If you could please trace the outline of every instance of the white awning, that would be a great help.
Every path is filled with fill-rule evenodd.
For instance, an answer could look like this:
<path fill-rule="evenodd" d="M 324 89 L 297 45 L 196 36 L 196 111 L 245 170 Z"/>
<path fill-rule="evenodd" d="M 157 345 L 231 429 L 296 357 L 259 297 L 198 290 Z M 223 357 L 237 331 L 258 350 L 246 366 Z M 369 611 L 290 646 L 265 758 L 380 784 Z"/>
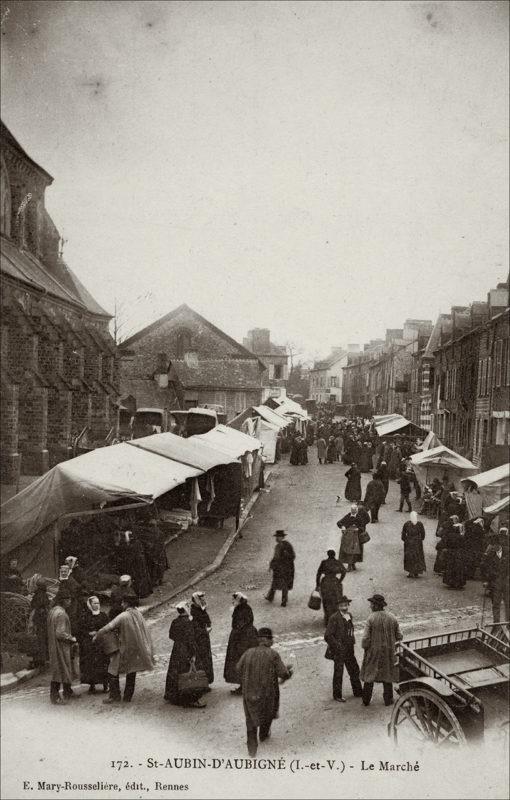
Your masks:
<path fill-rule="evenodd" d="M 472 470 L 476 472 L 476 466 L 470 461 L 441 444 L 440 446 L 429 449 L 411 456 L 411 462 L 415 465 L 424 465 L 431 464 L 448 467 L 453 467 L 460 470 Z"/>
<path fill-rule="evenodd" d="M 462 483 L 466 489 L 479 489 L 491 486 L 503 486 L 508 485 L 510 474 L 510 463 L 508 463 L 470 477 L 463 480 Z"/>
<path fill-rule="evenodd" d="M 502 511 L 509 507 L 510 503 L 510 495 L 507 495 L 491 505 L 486 507 L 483 509 L 485 513 L 497 515 Z"/>
<path fill-rule="evenodd" d="M 283 417 L 278 413 L 272 409 L 267 406 L 262 405 L 254 407 L 254 410 L 257 414 L 268 422 L 275 425 L 279 428 L 283 428 L 291 424 L 292 420 Z"/>
<path fill-rule="evenodd" d="M 233 428 L 221 424 L 206 433 L 195 436 L 192 438 L 205 442 L 214 448 L 218 448 L 223 452 L 237 459 L 247 451 L 251 452 L 261 449 L 262 443 L 257 439 Z"/>

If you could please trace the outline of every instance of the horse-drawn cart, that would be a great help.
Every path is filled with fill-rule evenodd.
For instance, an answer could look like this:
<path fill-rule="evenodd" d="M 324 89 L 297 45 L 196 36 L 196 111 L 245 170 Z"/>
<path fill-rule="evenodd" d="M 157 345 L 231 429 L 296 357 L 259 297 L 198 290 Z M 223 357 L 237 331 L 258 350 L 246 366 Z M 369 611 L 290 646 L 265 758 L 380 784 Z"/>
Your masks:
<path fill-rule="evenodd" d="M 393 707 L 388 729 L 390 736 L 397 744 L 409 738 L 438 745 L 459 745 L 483 736 L 485 724 L 485 708 L 491 695 L 497 701 L 491 705 L 504 710 L 508 718 L 508 695 L 510 646 L 505 636 L 493 635 L 501 630 L 501 625 L 492 625 L 485 628 L 478 627 L 404 641 L 398 644 L 398 657 L 400 680 L 397 691 L 399 696 Z"/>

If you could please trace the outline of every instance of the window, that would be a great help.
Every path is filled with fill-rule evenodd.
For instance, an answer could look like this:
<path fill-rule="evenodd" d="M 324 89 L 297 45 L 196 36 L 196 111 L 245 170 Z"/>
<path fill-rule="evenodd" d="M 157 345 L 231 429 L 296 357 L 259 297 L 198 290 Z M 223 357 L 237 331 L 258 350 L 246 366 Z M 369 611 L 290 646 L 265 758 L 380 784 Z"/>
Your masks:
<path fill-rule="evenodd" d="M 176 339 L 176 357 L 183 360 L 185 353 L 191 349 L 191 334 L 189 330 L 185 329 L 181 329 L 177 334 Z"/>
<path fill-rule="evenodd" d="M 283 378 L 283 366 L 279 364 L 275 364 L 274 367 L 274 379 L 278 379 L 278 380 Z"/>
<path fill-rule="evenodd" d="M 223 391 L 216 391 L 214 394 L 214 405 L 221 405 L 226 411 L 226 393 Z M 235 401 L 237 397 L 237 393 L 235 393 L 234 400 Z"/>
<path fill-rule="evenodd" d="M 503 340 L 498 339 L 495 344 L 495 358 L 494 381 L 494 386 L 499 387 L 502 385 L 502 368 L 503 346 Z"/>

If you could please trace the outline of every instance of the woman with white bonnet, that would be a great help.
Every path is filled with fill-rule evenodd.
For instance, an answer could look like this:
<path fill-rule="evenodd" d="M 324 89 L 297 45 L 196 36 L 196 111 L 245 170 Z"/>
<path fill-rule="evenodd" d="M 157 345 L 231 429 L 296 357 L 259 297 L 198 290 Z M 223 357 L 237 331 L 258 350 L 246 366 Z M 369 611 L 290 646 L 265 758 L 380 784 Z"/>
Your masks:
<path fill-rule="evenodd" d="M 232 627 L 227 648 L 224 670 L 224 678 L 227 683 L 240 685 L 230 693 L 237 695 L 242 695 L 241 681 L 237 669 L 237 665 L 241 657 L 248 648 L 258 646 L 258 638 L 257 631 L 253 624 L 254 620 L 253 612 L 248 602 L 247 596 L 241 592 L 233 592 Z"/>
<path fill-rule="evenodd" d="M 174 642 L 169 662 L 166 680 L 164 699 L 170 704 L 194 708 L 203 708 L 206 704 L 201 700 L 202 690 L 192 693 L 179 691 L 179 675 L 189 672 L 192 664 L 196 666 L 197 650 L 193 625 L 191 618 L 190 602 L 183 601 L 175 605 L 177 616 L 172 622 L 169 631 L 169 638 Z"/>
<path fill-rule="evenodd" d="M 210 639 L 211 621 L 210 617 L 207 611 L 207 603 L 204 591 L 198 591 L 192 594 L 191 603 L 191 616 L 194 630 L 195 642 L 197 650 L 197 668 L 203 669 L 206 673 L 209 684 L 214 683 L 214 673 Z"/>
<path fill-rule="evenodd" d="M 420 574 L 426 571 L 423 543 L 425 536 L 425 530 L 422 522 L 418 520 L 417 512 L 411 511 L 409 519 L 403 526 L 401 537 L 404 544 L 404 568 L 410 578 L 418 578 Z"/>

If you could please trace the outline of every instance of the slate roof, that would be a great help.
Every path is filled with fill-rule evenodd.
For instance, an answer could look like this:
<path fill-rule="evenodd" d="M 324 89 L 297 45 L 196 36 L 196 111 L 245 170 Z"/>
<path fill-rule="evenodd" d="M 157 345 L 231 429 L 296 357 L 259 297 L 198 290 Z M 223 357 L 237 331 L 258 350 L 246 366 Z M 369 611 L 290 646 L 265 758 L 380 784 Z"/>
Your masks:
<path fill-rule="evenodd" d="M 120 346 L 121 351 L 129 348 L 132 344 L 145 336 L 165 323 L 172 320 L 179 315 L 182 311 L 186 311 L 190 313 L 200 322 L 206 326 L 216 334 L 226 340 L 228 343 L 236 348 L 242 358 L 258 361 L 258 357 L 252 353 L 246 348 L 197 312 L 184 303 L 123 341 Z M 261 368 L 265 369 L 264 365 L 260 364 Z"/>

